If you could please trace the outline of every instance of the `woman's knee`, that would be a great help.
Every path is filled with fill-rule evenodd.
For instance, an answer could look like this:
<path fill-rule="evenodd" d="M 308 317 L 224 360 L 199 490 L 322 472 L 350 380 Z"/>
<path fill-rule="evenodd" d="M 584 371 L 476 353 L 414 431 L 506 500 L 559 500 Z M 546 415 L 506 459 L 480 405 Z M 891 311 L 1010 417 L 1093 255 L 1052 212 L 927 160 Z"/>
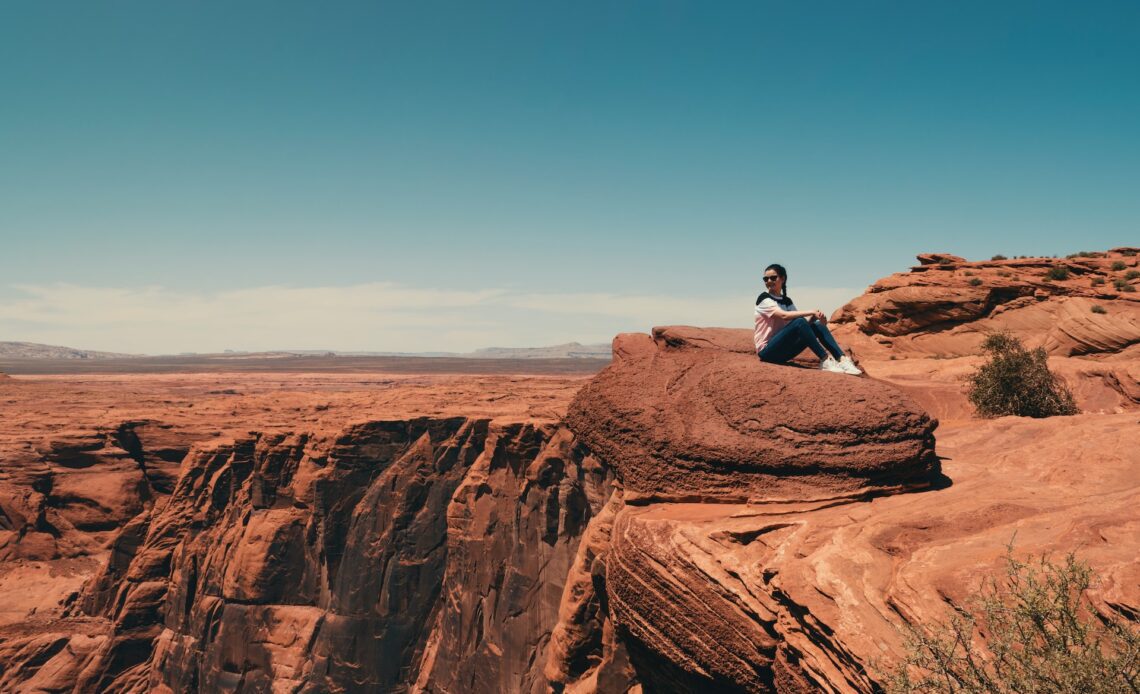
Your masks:
<path fill-rule="evenodd" d="M 787 324 L 795 329 L 802 331 L 806 330 L 810 331 L 811 327 L 810 323 L 804 318 L 800 317 L 794 319 Z"/>

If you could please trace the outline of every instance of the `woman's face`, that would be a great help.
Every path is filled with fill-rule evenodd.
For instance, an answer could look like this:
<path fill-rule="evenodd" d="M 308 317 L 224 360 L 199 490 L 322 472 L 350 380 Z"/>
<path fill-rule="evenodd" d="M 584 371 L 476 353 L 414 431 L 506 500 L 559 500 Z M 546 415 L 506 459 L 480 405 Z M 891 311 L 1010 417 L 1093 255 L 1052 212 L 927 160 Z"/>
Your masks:
<path fill-rule="evenodd" d="M 784 281 L 779 276 L 775 269 L 769 269 L 764 271 L 763 278 L 766 290 L 770 293 L 775 294 L 782 294 Z"/>

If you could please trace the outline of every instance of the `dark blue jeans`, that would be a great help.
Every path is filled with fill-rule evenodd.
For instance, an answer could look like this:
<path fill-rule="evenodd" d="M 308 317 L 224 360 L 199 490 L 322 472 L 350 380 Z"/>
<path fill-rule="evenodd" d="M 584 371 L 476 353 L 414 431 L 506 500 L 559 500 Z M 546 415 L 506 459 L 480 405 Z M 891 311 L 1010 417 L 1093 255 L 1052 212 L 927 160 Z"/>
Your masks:
<path fill-rule="evenodd" d="M 844 353 L 826 326 L 817 321 L 810 322 L 803 318 L 796 318 L 773 336 L 758 356 L 762 361 L 781 364 L 789 361 L 808 347 L 821 360 L 825 359 L 829 351 L 838 360 Z"/>

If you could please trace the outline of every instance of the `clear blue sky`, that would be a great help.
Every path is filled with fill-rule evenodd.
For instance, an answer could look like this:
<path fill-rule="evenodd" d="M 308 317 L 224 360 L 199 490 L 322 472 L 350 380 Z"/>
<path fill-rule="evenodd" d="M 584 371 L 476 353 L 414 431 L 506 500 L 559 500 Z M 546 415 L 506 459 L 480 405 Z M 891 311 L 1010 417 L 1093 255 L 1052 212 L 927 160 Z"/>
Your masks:
<path fill-rule="evenodd" d="M 703 305 L 719 323 L 738 312 L 745 327 L 762 265 L 779 259 L 792 273 L 790 286 L 853 290 L 911 264 L 915 253 L 938 250 L 968 256 L 1058 254 L 1140 242 L 1140 3 L 966 2 L 274 2 L 6 2 L 0 5 L 0 306 L 0 339 L 87 340 L 83 347 L 172 352 L 175 344 L 140 341 L 138 302 L 171 316 L 189 302 L 201 308 L 192 331 L 176 336 L 185 349 L 294 347 L 426 350 L 599 338 L 679 318 L 698 323 Z M 334 289 L 333 302 L 366 293 L 357 321 L 391 306 L 392 291 L 414 292 L 419 331 L 349 334 L 300 335 L 293 344 L 278 344 L 284 332 L 243 333 L 236 318 L 226 327 L 208 320 L 240 291 L 277 287 Z M 89 315 L 63 283 L 102 307 L 118 295 L 134 302 L 102 334 L 68 327 L 68 312 Z M 485 290 L 498 297 L 538 296 L 531 308 L 438 311 L 439 327 L 426 320 L 434 303 Z M 641 306 L 601 319 L 609 302 Z M 228 328 L 231 338 L 193 339 Z M 712 308 L 739 295 L 743 307 Z M 466 315 L 482 326 L 454 330 Z M 669 309 L 690 298 L 689 313 Z M 594 306 L 575 313 L 565 302 Z"/>

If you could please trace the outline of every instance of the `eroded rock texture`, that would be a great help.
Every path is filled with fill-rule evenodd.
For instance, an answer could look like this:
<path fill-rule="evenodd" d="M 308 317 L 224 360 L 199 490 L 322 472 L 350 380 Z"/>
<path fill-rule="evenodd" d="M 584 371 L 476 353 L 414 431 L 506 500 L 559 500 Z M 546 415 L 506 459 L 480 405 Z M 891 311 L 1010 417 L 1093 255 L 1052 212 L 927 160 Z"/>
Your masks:
<path fill-rule="evenodd" d="M 398 691 L 419 680 L 425 690 L 540 691 L 546 641 L 556 619 L 564 578 L 582 531 L 608 491 L 604 470 L 581 453 L 567 430 L 522 424 L 496 426 L 485 420 L 454 418 L 362 423 L 327 439 L 297 435 L 258 436 L 191 454 L 169 503 L 134 523 L 116 544 L 116 558 L 86 594 L 83 611 L 109 619 L 113 630 L 105 648 L 89 660 L 80 684 L 86 687 L 183 691 Z"/>
<path fill-rule="evenodd" d="M 444 380 L 421 392 L 419 383 L 382 396 L 404 411 L 429 410 L 430 416 L 318 425 L 303 434 L 277 428 L 230 437 L 188 426 L 186 435 L 200 442 L 182 449 L 180 474 L 172 485 L 156 473 L 176 452 L 164 436 L 148 435 L 144 423 L 132 423 L 142 448 L 115 426 L 90 429 L 82 434 L 48 425 L 50 445 L 24 446 L 17 431 L 3 431 L 4 470 L 13 488 L 4 508 L 29 508 L 13 520 L 7 544 L 23 553 L 0 571 L 0 580 L 61 574 L 74 561 L 73 576 L 51 591 L 8 592 L 13 620 L 0 626 L 0 689 L 7 691 L 476 691 L 543 691 L 545 652 L 578 539 L 611 493 L 612 477 L 554 420 L 565 406 L 564 379 L 510 378 L 484 385 Z M 136 491 L 109 521 L 89 525 L 63 501 L 30 487 L 40 478 L 53 480 L 73 469 L 91 470 L 86 500 L 129 472 Z M 254 409 L 263 423 L 296 408 L 299 422 L 316 415 L 333 423 L 360 410 L 334 407 L 350 397 L 333 390 L 331 401 L 301 402 L 280 397 Z M 37 509 L 48 538 L 66 538 L 64 546 L 35 540 Z M 40 616 L 28 611 L 32 595 L 47 608 Z M 448 416 L 464 409 L 492 416 Z M 33 550 L 46 553 L 38 564 L 26 558 Z M 479 400 L 454 402 L 470 390 Z M 93 503 L 75 503 L 87 514 Z"/>
<path fill-rule="evenodd" d="M 615 354 L 620 357 L 578 393 L 565 420 L 586 445 L 615 468 L 624 485 L 627 500 L 804 501 L 906 487 L 927 486 L 938 474 L 932 431 L 937 424 L 898 390 L 865 378 L 837 378 L 837 374 L 762 363 L 752 354 L 714 347 L 715 340 L 685 340 L 683 330 L 659 329 L 653 338 L 640 334 L 620 335 L 615 341 Z"/>
<path fill-rule="evenodd" d="M 1123 248 L 1067 258 L 1025 258 L 970 262 L 958 257 L 937 254 L 919 255 L 919 267 L 878 280 L 862 295 L 849 302 L 832 317 L 839 340 L 848 342 L 863 358 L 956 357 L 977 354 L 985 335 L 996 330 L 1010 331 L 1031 347 L 1044 346 L 1050 355 L 1061 357 L 1091 355 L 1114 359 L 1140 342 L 1140 303 L 1137 248 Z M 1093 312 L 1092 306 L 1099 306 L 1103 312 Z"/>
<path fill-rule="evenodd" d="M 1133 415 L 1090 415 L 1045 421 L 1012 418 L 983 422 L 955 419 L 940 429 L 938 450 L 946 456 L 942 483 L 874 487 L 875 477 L 862 477 L 859 464 L 847 469 L 843 441 L 828 440 L 827 421 L 836 402 L 797 388 L 775 387 L 789 419 L 818 427 L 811 438 L 789 441 L 777 416 L 754 415 L 753 453 L 740 457 L 727 445 L 714 459 L 731 465 L 731 476 L 750 503 L 737 503 L 715 475 L 694 468 L 688 432 L 705 428 L 707 440 L 719 440 L 719 411 L 766 413 L 770 407 L 746 408 L 742 402 L 766 403 L 765 389 L 725 396 L 726 387 L 701 390 L 706 362 L 752 386 L 785 376 L 845 394 L 845 403 L 891 402 L 890 408 L 865 407 L 861 425 L 843 421 L 840 429 L 890 427 L 900 413 L 922 412 L 883 383 L 786 367 L 753 366 L 732 333 L 670 328 L 615 340 L 616 362 L 580 392 L 566 418 L 583 442 L 613 467 L 627 490 L 595 518 L 583 541 L 563 600 L 562 619 L 554 631 L 547 672 L 555 691 L 622 691 L 636 681 L 647 692 L 877 692 L 903 651 L 903 626 L 945 618 L 948 605 L 965 610 L 984 576 L 1000 574 L 1004 550 L 1016 537 L 1016 551 L 1024 554 L 1078 552 L 1105 579 L 1092 597 L 1099 609 L 1133 620 L 1140 602 L 1140 569 L 1130 535 L 1137 521 L 1131 510 L 1140 498 L 1140 453 L 1126 442 L 1140 431 Z M 781 447 L 789 460 L 818 459 L 804 469 L 803 484 L 836 495 L 830 498 L 795 491 L 759 502 L 749 488 L 774 472 L 741 461 L 764 458 L 766 446 Z M 937 465 L 920 466 L 925 447 L 912 448 L 914 459 L 892 453 L 892 440 L 863 433 L 858 458 L 871 449 L 905 471 L 914 464 L 937 483 Z M 679 501 L 652 485 L 661 478 L 688 491 Z M 876 494 L 839 494 L 855 478 Z M 732 407 L 701 407 L 729 401 Z"/>

